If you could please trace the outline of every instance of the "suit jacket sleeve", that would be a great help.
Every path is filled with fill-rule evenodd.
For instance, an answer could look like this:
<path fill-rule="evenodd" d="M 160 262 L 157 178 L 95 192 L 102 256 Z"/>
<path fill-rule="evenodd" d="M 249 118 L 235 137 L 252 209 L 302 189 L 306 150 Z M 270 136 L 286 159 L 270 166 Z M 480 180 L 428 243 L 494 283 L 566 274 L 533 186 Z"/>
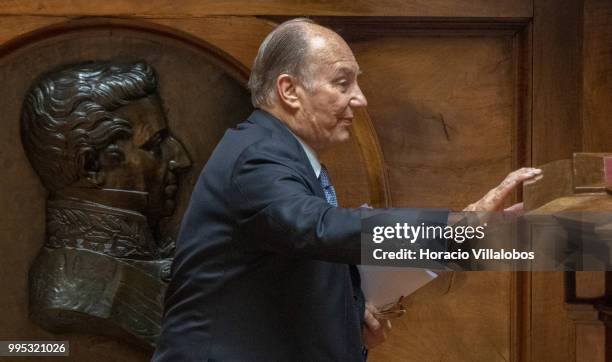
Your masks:
<path fill-rule="evenodd" d="M 238 189 L 241 200 L 236 200 L 240 232 L 246 233 L 245 237 L 266 250 L 293 256 L 317 259 L 328 261 L 355 264 L 361 264 L 361 220 L 362 212 L 370 216 L 373 212 L 390 213 L 395 209 L 378 209 L 374 210 L 342 208 L 331 206 L 322 196 L 318 196 L 315 187 L 321 187 L 308 181 L 307 176 L 298 168 L 301 164 L 287 148 L 271 142 L 260 142 L 250 146 L 241 154 L 232 174 L 233 185 Z M 447 210 L 423 209 L 401 209 L 401 217 L 403 221 L 417 225 L 421 223 L 446 224 Z"/>
<path fill-rule="evenodd" d="M 233 185 L 237 188 L 243 200 L 237 202 L 238 210 L 239 230 L 264 249 L 284 254 L 338 262 L 358 264 L 360 260 L 360 209 L 337 208 L 331 205 L 318 195 L 314 187 L 319 187 L 307 181 L 308 176 L 299 171 L 299 163 L 294 154 L 281 144 L 269 142 L 259 142 L 248 147 L 240 156 L 232 174 Z"/>

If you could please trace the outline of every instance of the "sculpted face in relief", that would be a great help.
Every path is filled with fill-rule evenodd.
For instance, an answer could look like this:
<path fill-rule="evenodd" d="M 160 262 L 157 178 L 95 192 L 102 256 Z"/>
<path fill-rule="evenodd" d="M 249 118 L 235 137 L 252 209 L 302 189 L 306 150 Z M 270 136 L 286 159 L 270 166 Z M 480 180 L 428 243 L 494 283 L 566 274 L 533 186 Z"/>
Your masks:
<path fill-rule="evenodd" d="M 91 62 L 62 68 L 44 75 L 33 84 L 24 101 L 21 122 L 22 143 L 32 166 L 49 192 L 47 204 L 47 238 L 30 271 L 30 317 L 46 328 L 56 332 L 73 331 L 98 332 L 97 324 L 105 324 L 107 333 L 131 338 L 149 345 L 154 344 L 159 332 L 163 295 L 169 274 L 173 245 L 154 240 L 160 219 L 173 214 L 179 174 L 192 166 L 184 146 L 169 131 L 158 90 L 157 77 L 153 67 L 143 62 L 130 63 Z"/>

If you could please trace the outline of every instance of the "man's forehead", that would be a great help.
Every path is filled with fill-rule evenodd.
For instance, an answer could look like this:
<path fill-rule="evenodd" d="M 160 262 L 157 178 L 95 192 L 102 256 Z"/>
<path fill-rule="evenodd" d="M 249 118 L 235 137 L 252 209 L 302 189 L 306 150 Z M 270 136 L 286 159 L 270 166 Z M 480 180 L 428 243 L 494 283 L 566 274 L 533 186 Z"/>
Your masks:
<path fill-rule="evenodd" d="M 329 39 L 325 39 L 318 37 L 312 40 L 315 45 L 311 49 L 311 60 L 317 63 L 328 67 L 337 72 L 352 72 L 354 73 L 359 71 L 359 66 L 350 48 L 345 44 L 335 44 Z"/>
<path fill-rule="evenodd" d="M 321 56 L 316 67 L 320 70 L 324 70 L 327 72 L 333 73 L 335 75 L 344 75 L 348 76 L 357 75 L 361 73 L 361 71 L 358 64 L 354 58 L 350 59 L 339 57 L 325 57 Z"/>
<path fill-rule="evenodd" d="M 360 74 L 361 72 L 360 68 L 355 60 L 351 60 L 353 61 L 338 61 L 332 64 L 332 66 L 334 69 L 335 73 L 342 74 Z"/>
<path fill-rule="evenodd" d="M 349 58 L 354 58 L 352 51 L 342 37 L 330 30 L 326 29 L 326 32 L 311 32 L 309 39 L 309 46 L 312 53 L 332 53 Z"/>

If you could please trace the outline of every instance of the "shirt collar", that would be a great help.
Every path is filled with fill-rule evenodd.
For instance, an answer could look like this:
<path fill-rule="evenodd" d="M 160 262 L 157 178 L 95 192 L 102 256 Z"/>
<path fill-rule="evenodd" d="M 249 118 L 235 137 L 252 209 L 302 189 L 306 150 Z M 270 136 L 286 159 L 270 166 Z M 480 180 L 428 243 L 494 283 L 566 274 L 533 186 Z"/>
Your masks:
<path fill-rule="evenodd" d="M 315 151 L 299 137 L 292 132 L 292 131 L 287 128 L 294 137 L 298 140 L 306 154 L 308 159 L 315 174 L 318 179 L 321 172 L 321 170 L 322 166 L 316 155 Z"/>

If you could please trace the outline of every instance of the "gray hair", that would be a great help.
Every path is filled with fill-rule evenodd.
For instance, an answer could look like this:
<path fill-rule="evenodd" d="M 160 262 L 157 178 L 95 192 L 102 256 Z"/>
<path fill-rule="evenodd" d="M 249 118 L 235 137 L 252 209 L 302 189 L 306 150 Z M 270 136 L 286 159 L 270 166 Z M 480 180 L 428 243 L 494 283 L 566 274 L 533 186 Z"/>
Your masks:
<path fill-rule="evenodd" d="M 121 64 L 115 64 L 108 62 L 91 62 L 71 66 L 47 74 L 38 79 L 25 97 L 21 118 L 21 135 L 23 146 L 30 161 L 46 188 L 52 191 L 60 190 L 78 180 L 82 166 L 97 162 L 91 156 L 118 139 L 132 137 L 132 128 L 129 121 L 116 116 L 112 111 L 135 100 L 157 93 L 157 77 L 153 68 L 144 62 Z"/>
<path fill-rule="evenodd" d="M 308 73 L 309 67 L 305 66 L 305 62 L 309 54 L 308 29 L 303 25 L 310 24 L 316 24 L 312 20 L 305 18 L 296 18 L 282 23 L 267 36 L 260 46 L 252 68 L 247 86 L 251 92 L 251 100 L 254 107 L 260 107 L 264 105 L 270 105 L 275 96 L 274 89 L 277 77 L 282 74 L 288 74 L 296 77 L 307 87 Z"/>

